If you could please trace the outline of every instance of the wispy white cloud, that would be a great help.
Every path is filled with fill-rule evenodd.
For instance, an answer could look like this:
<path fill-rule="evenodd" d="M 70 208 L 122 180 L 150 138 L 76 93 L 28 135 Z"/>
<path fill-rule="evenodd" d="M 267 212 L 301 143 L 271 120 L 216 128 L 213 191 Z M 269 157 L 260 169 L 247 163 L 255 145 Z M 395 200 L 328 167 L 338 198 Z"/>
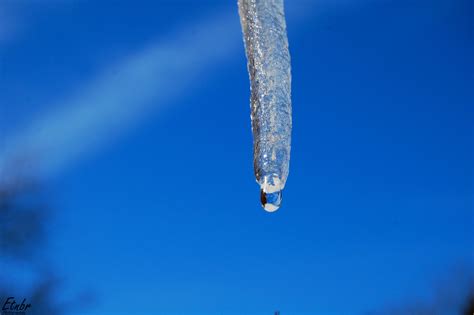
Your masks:
<path fill-rule="evenodd" d="M 45 175 L 53 174 L 105 144 L 160 108 L 175 101 L 194 87 L 209 72 L 240 51 L 243 55 L 243 45 L 236 7 L 220 15 L 191 23 L 155 42 L 118 63 L 106 67 L 103 72 L 80 89 L 69 98 L 49 107 L 57 109 L 41 116 L 27 128 L 7 138 L 0 150 L 0 182 L 2 177 L 6 178 L 7 171 L 15 161 L 27 159 L 29 163 L 34 161 L 35 171 Z M 287 11 L 291 24 L 309 16 L 320 15 L 324 10 L 336 8 L 330 0 L 317 0 L 315 1 L 302 1 L 289 7 Z M 354 0 L 339 0 L 337 10 L 346 7 Z M 317 9 L 317 14 L 312 13 L 312 9 Z"/>
<path fill-rule="evenodd" d="M 43 115 L 26 129 L 7 139 L 4 148 L 0 153 L 0 170 L 7 171 L 12 161 L 28 158 L 35 162 L 34 167 L 43 174 L 51 174 L 97 148 L 101 147 L 106 141 L 123 132 L 154 111 L 184 95 L 199 81 L 200 77 L 215 66 L 228 59 L 242 44 L 237 14 L 233 11 L 216 17 L 212 17 L 199 22 L 190 24 L 141 50 L 118 63 L 110 66 L 74 95 L 52 107 L 57 109 Z"/>

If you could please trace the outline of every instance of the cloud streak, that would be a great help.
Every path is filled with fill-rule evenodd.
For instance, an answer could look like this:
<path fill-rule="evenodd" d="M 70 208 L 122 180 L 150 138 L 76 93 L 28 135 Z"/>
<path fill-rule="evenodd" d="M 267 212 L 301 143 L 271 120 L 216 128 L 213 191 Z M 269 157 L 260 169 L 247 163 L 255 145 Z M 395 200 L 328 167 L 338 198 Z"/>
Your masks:
<path fill-rule="evenodd" d="M 239 51 L 243 54 L 243 43 L 236 6 L 216 16 L 212 16 L 197 22 L 191 23 L 155 42 L 118 63 L 109 66 L 69 98 L 49 107 L 56 109 L 44 114 L 26 128 L 7 138 L 0 148 L 0 182 L 9 178 L 8 170 L 18 161 L 22 161 L 23 165 L 41 176 L 51 176 L 74 162 L 91 153 L 130 128 L 143 119 L 166 105 L 174 102 L 194 88 L 199 82 L 201 77 L 206 75 L 221 64 L 229 60 Z M 309 17 L 312 8 L 317 8 L 318 14 L 335 8 L 331 1 L 323 0 L 311 2 L 301 2 L 286 9 L 291 24 Z M 338 0 L 338 10 L 349 7 L 353 0 Z"/>
<path fill-rule="evenodd" d="M 55 106 L 56 110 L 46 113 L 26 129 L 7 139 L 4 149 L 0 151 L 0 170 L 7 176 L 6 171 L 13 161 L 29 159 L 26 164 L 34 163 L 35 170 L 43 175 L 53 174 L 75 160 L 103 145 L 105 141 L 123 132 L 151 113 L 166 105 L 175 101 L 194 87 L 199 80 L 199 76 L 230 58 L 241 45 L 240 31 L 237 14 L 232 12 L 191 24 L 171 34 L 105 70 L 73 96 Z"/>

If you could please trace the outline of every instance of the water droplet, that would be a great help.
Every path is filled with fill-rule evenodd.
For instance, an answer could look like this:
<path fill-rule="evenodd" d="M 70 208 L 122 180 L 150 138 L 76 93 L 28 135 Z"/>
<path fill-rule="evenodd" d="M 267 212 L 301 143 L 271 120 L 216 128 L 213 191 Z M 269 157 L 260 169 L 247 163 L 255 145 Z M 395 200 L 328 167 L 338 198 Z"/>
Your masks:
<path fill-rule="evenodd" d="M 278 210 L 281 204 L 282 198 L 282 183 L 278 175 L 274 174 L 264 175 L 260 183 L 261 190 L 260 197 L 262 206 L 266 211 L 271 212 Z"/>
<path fill-rule="evenodd" d="M 269 212 L 273 212 L 279 209 L 282 199 L 282 192 L 281 190 L 269 193 L 265 193 L 265 192 L 262 188 L 261 191 L 261 197 L 260 195 L 262 207 L 267 211 Z"/>

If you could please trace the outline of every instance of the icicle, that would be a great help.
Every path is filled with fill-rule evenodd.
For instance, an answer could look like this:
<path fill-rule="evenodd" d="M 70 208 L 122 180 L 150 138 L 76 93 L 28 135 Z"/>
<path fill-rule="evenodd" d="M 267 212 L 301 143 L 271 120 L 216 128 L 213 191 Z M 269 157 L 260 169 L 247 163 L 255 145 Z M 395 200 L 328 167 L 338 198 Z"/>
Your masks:
<path fill-rule="evenodd" d="M 270 212 L 276 211 L 280 206 L 282 197 L 281 193 L 285 185 L 289 170 L 292 122 L 291 113 L 291 70 L 283 0 L 239 0 L 238 3 L 248 63 L 248 68 L 251 86 L 251 114 L 254 145 L 254 170 L 257 181 L 261 188 L 261 200 L 263 208 Z"/>

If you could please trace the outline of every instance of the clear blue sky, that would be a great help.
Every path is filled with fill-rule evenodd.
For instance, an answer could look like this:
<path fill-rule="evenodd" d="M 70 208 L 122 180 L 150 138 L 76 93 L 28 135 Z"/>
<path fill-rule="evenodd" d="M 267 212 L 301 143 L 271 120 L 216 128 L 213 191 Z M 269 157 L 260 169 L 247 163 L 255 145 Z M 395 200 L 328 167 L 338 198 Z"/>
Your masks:
<path fill-rule="evenodd" d="M 50 226 L 51 244 L 45 252 L 64 279 L 65 295 L 91 288 L 97 294 L 98 304 L 86 314 L 271 314 L 278 309 L 282 315 L 357 314 L 429 294 L 432 284 L 456 263 L 474 263 L 473 208 L 473 62 L 472 5 L 469 0 L 361 0 L 325 1 L 287 0 L 288 30 L 292 58 L 294 127 L 291 165 L 282 208 L 271 215 L 260 208 L 258 188 L 253 176 L 249 100 L 249 85 L 236 1 L 162 1 L 8 0 L 0 2 L 0 99 L 2 127 L 7 135 L 21 134 L 32 122 L 55 120 L 54 112 L 90 104 L 87 118 L 106 107 L 107 118 L 73 132 L 67 149 L 59 142 L 55 157 L 60 163 L 41 173 L 58 215 Z M 81 115 L 58 116 L 65 129 L 74 119 L 89 124 Z M 122 67 L 146 69 L 136 80 Z M 221 19 L 219 26 L 208 33 L 206 23 Z M 115 123 L 114 112 L 126 111 Z M 60 127 L 49 139 L 62 136 Z M 188 57 L 185 69 L 179 67 Z"/>

